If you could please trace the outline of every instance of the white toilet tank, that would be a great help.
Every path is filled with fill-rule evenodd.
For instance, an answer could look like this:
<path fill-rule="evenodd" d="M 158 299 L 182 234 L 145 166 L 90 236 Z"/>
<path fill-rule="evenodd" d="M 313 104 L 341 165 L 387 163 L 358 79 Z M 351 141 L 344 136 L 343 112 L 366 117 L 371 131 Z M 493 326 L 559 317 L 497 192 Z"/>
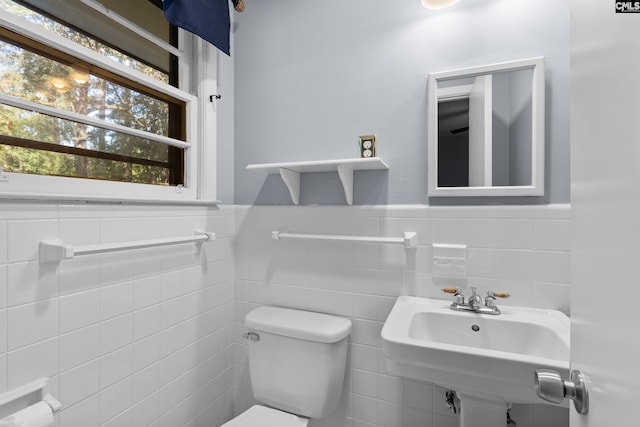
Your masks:
<path fill-rule="evenodd" d="M 339 402 L 345 376 L 348 342 L 348 337 L 351 331 L 351 320 L 326 314 L 275 307 L 262 306 L 248 313 L 244 321 L 250 333 L 257 334 L 259 338 L 252 336 L 249 342 L 249 361 L 251 385 L 256 399 L 278 409 L 311 418 L 321 418 L 332 412 Z"/>

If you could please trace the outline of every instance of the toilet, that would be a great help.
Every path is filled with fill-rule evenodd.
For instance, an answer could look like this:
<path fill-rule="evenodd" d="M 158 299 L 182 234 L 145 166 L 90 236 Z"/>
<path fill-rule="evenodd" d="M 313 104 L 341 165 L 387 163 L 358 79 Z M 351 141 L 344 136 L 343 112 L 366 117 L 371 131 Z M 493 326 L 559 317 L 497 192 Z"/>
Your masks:
<path fill-rule="evenodd" d="M 248 332 L 245 336 L 248 340 L 250 379 L 254 397 L 265 405 L 255 405 L 222 426 L 224 427 L 307 427 L 310 418 L 321 418 L 328 415 L 338 406 L 345 376 L 347 358 L 348 340 L 352 327 L 350 320 L 332 315 L 277 307 L 264 306 L 254 309 L 246 315 L 245 322 Z"/>

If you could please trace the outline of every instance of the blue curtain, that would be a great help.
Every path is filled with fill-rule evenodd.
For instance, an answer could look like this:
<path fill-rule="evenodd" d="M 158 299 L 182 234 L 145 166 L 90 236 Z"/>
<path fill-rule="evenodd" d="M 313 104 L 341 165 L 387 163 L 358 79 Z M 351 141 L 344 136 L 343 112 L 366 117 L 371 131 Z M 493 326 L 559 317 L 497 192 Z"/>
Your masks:
<path fill-rule="evenodd" d="M 171 24 L 177 26 L 195 34 L 206 40 L 228 55 L 230 55 L 230 21 L 228 0 L 164 0 L 163 5 L 164 15 Z"/>

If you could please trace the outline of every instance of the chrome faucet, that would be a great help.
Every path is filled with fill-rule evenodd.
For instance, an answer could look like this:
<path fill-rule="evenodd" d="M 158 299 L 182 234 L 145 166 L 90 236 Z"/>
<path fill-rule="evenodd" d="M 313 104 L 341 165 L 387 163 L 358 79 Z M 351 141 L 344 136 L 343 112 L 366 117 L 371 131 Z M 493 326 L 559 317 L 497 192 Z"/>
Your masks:
<path fill-rule="evenodd" d="M 499 315 L 501 312 L 496 303 L 496 298 L 507 298 L 511 295 L 505 292 L 500 292 L 488 291 L 483 304 L 483 300 L 481 296 L 477 294 L 477 287 L 471 287 L 472 293 L 467 302 L 465 304 L 465 297 L 460 288 L 445 288 L 442 290 L 446 293 L 454 294 L 454 300 L 450 306 L 451 310 L 465 311 L 469 311 L 481 314 Z"/>
<path fill-rule="evenodd" d="M 480 308 L 482 305 L 482 299 L 476 292 L 477 288 L 475 287 L 471 287 L 472 294 L 469 298 L 468 300 L 468 304 L 472 310 L 477 311 L 476 308 Z"/>

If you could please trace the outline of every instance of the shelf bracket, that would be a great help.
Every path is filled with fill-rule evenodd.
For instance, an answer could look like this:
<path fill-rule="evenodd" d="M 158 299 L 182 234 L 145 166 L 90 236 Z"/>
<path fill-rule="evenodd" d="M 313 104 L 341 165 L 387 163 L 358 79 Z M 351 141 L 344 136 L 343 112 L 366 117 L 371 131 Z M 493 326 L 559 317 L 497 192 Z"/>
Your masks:
<path fill-rule="evenodd" d="M 353 167 L 347 164 L 338 164 L 337 167 L 338 174 L 343 186 L 345 195 L 346 201 L 348 205 L 353 205 L 353 179 L 354 171 Z"/>
<path fill-rule="evenodd" d="M 279 171 L 281 177 L 289 190 L 294 205 L 299 205 L 300 201 L 300 173 L 289 169 L 284 168 L 280 168 Z"/>

